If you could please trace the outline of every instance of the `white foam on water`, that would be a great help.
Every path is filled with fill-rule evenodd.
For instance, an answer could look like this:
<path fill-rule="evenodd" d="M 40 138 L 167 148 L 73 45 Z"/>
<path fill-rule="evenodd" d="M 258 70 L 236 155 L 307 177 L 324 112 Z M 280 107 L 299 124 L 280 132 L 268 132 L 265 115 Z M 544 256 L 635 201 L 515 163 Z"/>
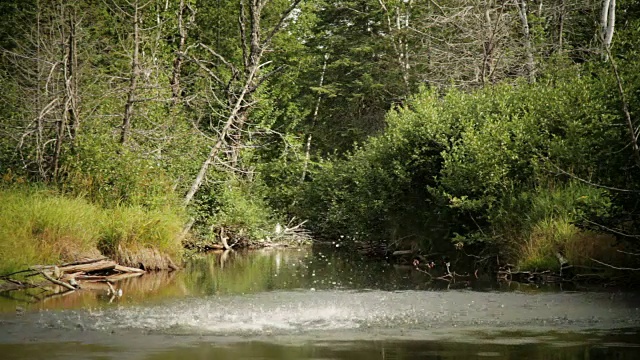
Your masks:
<path fill-rule="evenodd" d="M 367 316 L 365 309 L 352 303 L 340 303 L 341 296 L 336 293 L 336 299 L 324 296 L 310 296 L 294 293 L 280 293 L 280 295 L 221 298 L 214 297 L 188 300 L 157 307 L 137 307 L 110 309 L 88 315 L 94 319 L 92 328 L 103 330 L 116 329 L 140 329 L 156 331 L 183 333 L 247 333 L 271 331 L 276 332 L 295 332 L 305 330 L 351 329 L 360 327 L 362 318 Z"/>

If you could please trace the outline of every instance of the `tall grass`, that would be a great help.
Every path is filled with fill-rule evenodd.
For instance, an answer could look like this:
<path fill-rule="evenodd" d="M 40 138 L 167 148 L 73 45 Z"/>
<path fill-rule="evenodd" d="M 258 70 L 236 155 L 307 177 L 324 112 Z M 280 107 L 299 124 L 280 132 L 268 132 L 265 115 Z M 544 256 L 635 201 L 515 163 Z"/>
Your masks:
<path fill-rule="evenodd" d="M 148 210 L 142 207 L 119 207 L 108 209 L 92 204 L 83 198 L 62 196 L 51 190 L 26 186 L 0 186 L 0 274 L 24 268 L 34 264 L 53 263 L 72 260 L 86 256 L 97 256 L 101 251 L 111 256 L 118 249 L 151 249 L 170 256 L 178 256 L 181 246 L 179 236 L 183 222 L 179 213 L 172 208 L 160 210 Z"/>
<path fill-rule="evenodd" d="M 102 253 L 115 259 L 124 265 L 133 266 L 141 265 L 149 269 L 161 269 L 166 268 L 171 258 L 176 258 L 182 250 L 182 245 L 179 237 L 184 222 L 181 216 L 171 209 L 161 210 L 148 210 L 138 206 L 119 206 L 112 209 L 107 210 L 107 215 L 104 219 L 103 228 L 98 247 Z"/>
<path fill-rule="evenodd" d="M 535 225 L 521 248 L 519 265 L 521 269 L 536 270 L 548 269 L 557 270 L 560 266 L 555 254 L 560 251 L 570 264 L 589 267 L 595 265 L 591 258 L 618 265 L 622 260 L 620 254 L 616 251 L 619 247 L 614 236 L 606 234 L 602 234 L 579 228 L 564 218 L 557 219 L 547 219 Z"/>
<path fill-rule="evenodd" d="M 529 205 L 528 210 L 520 212 L 522 218 L 520 225 L 522 231 L 518 237 L 516 247 L 516 258 L 521 269 L 557 269 L 560 265 L 555 253 L 560 253 L 574 265 L 594 265 L 589 258 L 597 258 L 601 260 L 616 261 L 615 237 L 594 232 L 579 226 L 586 219 L 597 217 L 606 216 L 611 206 L 610 200 L 606 191 L 575 182 L 560 185 L 553 182 L 548 182 L 539 186 L 536 192 L 523 196 Z"/>

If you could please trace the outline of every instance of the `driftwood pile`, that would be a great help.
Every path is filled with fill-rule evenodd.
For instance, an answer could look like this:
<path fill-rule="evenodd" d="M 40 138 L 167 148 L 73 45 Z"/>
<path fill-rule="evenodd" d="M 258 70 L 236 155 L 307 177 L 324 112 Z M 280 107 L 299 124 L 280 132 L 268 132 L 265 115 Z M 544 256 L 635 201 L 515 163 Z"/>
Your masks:
<path fill-rule="evenodd" d="M 89 289 L 104 288 L 104 283 L 108 287 L 108 291 L 114 294 L 117 292 L 111 285 L 123 279 L 140 276 L 146 272 L 141 269 L 133 268 L 120 265 L 106 257 L 102 257 L 58 265 L 38 265 L 32 266 L 27 269 L 9 274 L 0 276 L 0 280 L 5 282 L 0 284 L 0 291 L 8 291 L 31 288 L 41 288 L 46 289 L 47 285 L 53 285 L 64 288 L 67 291 L 75 291 L 81 289 Z M 35 282 L 29 279 L 35 278 L 39 275 L 46 280 Z M 101 283 L 102 286 L 96 287 L 96 283 Z M 20 275 L 20 280 L 15 277 Z"/>

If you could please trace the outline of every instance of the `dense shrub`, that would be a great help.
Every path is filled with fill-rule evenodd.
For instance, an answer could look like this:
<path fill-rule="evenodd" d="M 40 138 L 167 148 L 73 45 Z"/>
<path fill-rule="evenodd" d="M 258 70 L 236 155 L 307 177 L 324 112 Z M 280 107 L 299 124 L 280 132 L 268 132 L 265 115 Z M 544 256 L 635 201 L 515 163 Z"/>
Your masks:
<path fill-rule="evenodd" d="M 607 73 L 585 74 L 578 68 L 566 69 L 562 72 L 533 84 L 498 85 L 468 93 L 452 90 L 443 94 L 426 89 L 403 107 L 390 112 L 387 117 L 388 127 L 383 134 L 372 138 L 343 159 L 323 161 L 315 166 L 297 209 L 298 213 L 313 220 L 311 224 L 317 232 L 335 239 L 341 237 L 402 246 L 445 247 L 450 242 L 491 244 L 512 257 L 522 257 L 522 243 L 534 236 L 549 236 L 559 232 L 556 225 L 564 224 L 578 234 L 592 221 L 606 221 L 614 211 L 620 211 L 629 200 L 628 193 L 620 203 L 616 194 L 590 184 L 633 189 L 636 180 L 621 174 L 623 169 L 631 166 L 631 152 L 625 149 L 627 136 L 618 98 L 610 93 L 615 85 Z M 559 240 L 550 242 L 556 250 L 562 247 Z"/>

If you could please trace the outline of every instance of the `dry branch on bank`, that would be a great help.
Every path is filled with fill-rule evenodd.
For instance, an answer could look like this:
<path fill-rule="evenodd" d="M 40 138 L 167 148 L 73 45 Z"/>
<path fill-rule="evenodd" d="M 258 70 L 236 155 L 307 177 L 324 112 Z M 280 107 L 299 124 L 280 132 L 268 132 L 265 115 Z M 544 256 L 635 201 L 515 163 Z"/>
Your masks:
<path fill-rule="evenodd" d="M 80 289 L 93 289 L 90 283 L 103 282 L 109 285 L 116 282 L 127 278 L 139 276 L 145 273 L 145 270 L 119 265 L 114 261 L 101 257 L 102 258 L 88 259 L 72 263 L 67 263 L 59 265 L 35 265 L 27 269 L 0 276 L 0 292 L 17 290 L 38 287 L 47 290 L 52 290 L 48 287 L 52 286 L 61 287 L 69 291 L 74 291 Z M 29 280 L 19 280 L 14 278 L 17 274 L 25 279 L 40 276 L 47 281 L 34 282 Z"/>

